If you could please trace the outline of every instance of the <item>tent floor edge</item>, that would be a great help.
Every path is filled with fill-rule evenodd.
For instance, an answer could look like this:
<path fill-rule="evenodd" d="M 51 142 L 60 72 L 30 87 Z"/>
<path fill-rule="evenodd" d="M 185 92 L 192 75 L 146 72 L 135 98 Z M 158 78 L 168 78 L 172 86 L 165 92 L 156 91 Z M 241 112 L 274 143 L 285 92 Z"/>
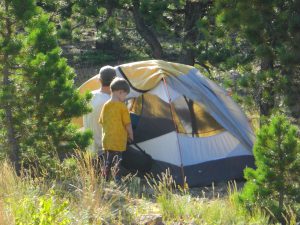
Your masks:
<path fill-rule="evenodd" d="M 185 173 L 186 181 L 189 187 L 209 186 L 213 183 L 227 182 L 231 180 L 244 181 L 244 170 L 246 167 L 255 168 L 254 158 L 253 155 L 243 155 L 241 156 L 237 156 L 219 159 L 205 162 L 193 165 L 183 167 Z M 180 166 L 173 165 L 165 162 L 154 160 L 154 162 L 151 171 L 154 175 L 165 173 L 168 168 L 173 178 L 177 184 L 182 184 L 183 182 L 181 170 Z"/>

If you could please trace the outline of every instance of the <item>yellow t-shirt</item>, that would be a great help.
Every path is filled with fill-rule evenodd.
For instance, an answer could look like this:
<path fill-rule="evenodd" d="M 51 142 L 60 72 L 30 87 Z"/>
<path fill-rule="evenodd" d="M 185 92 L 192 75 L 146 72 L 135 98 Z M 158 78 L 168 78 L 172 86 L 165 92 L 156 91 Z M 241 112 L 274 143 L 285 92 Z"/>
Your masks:
<path fill-rule="evenodd" d="M 127 138 L 127 134 L 126 125 L 131 123 L 129 112 L 126 106 L 123 102 L 108 101 L 104 105 L 100 115 L 99 122 L 102 126 L 102 146 L 103 150 L 122 151 L 126 151 Z"/>

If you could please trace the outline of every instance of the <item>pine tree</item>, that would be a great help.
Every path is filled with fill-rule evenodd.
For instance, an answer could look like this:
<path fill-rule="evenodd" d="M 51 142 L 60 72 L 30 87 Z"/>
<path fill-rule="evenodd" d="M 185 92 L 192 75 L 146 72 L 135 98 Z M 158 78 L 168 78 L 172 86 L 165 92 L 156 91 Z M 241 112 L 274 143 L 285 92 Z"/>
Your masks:
<path fill-rule="evenodd" d="M 242 201 L 250 208 L 256 204 L 262 208 L 270 210 L 280 222 L 284 222 L 283 215 L 287 215 L 284 207 L 288 206 L 296 211 L 300 204 L 300 195 L 299 191 L 300 183 L 300 147 L 296 132 L 297 132 L 297 128 L 291 124 L 285 116 L 279 114 L 274 116 L 273 116 L 269 125 L 264 125 L 258 133 L 256 142 L 254 146 L 254 152 L 257 168 L 256 170 L 249 168 L 245 170 L 245 177 L 247 181 L 241 195 L 240 196 Z"/>
<path fill-rule="evenodd" d="M 300 14 L 300 1 L 292 1 L 288 0 L 280 1 L 276 0 L 264 1 L 247 1 L 239 0 L 235 1 L 229 0 L 219 0 L 215 2 L 219 12 L 218 20 L 231 32 L 238 34 L 239 38 L 246 39 L 253 51 L 254 55 L 252 62 L 253 67 L 251 73 L 257 83 L 248 82 L 258 95 L 257 102 L 261 115 L 267 116 L 271 114 L 272 110 L 278 106 L 278 103 L 283 103 L 277 99 L 282 100 L 282 96 L 285 95 L 285 101 L 292 111 L 294 117 L 298 117 L 299 111 L 295 113 L 296 107 L 292 108 L 297 102 L 296 98 L 299 97 L 299 78 L 300 46 L 299 48 L 300 36 L 299 22 Z M 249 73 L 249 67 L 247 72 Z"/>
<path fill-rule="evenodd" d="M 26 164 L 38 161 L 51 169 L 57 155 L 72 151 L 76 148 L 84 149 L 88 144 L 91 137 L 91 133 L 80 133 L 71 123 L 72 117 L 81 115 L 89 111 L 87 105 L 90 95 L 81 96 L 74 86 L 73 81 L 75 74 L 73 70 L 67 65 L 67 61 L 61 57 L 61 50 L 58 46 L 56 38 L 56 32 L 54 24 L 49 21 L 49 17 L 39 8 L 35 6 L 33 1 L 5 1 L 1 8 L 2 15 L 7 20 L 1 23 L 5 29 L 0 40 L 2 45 L 1 52 L 4 56 L 1 65 L 1 75 L 3 78 L 3 85 L 1 85 L 1 110 L 5 112 L 1 118 L 2 121 L 6 121 L 4 131 L 6 138 L 5 142 L 8 146 L 8 153 L 12 161 L 18 165 L 21 161 Z"/>
<path fill-rule="evenodd" d="M 16 1 L 5 0 L 0 2 L 0 76 L 1 80 L 0 91 L 1 132 L 3 134 L 1 142 L 4 143 L 2 151 L 4 156 L 6 152 L 13 163 L 14 162 L 17 169 L 20 169 L 19 160 L 19 156 L 20 144 L 18 139 L 19 135 L 17 130 L 16 109 L 18 105 L 18 101 L 15 97 L 15 93 L 17 92 L 16 81 L 18 79 L 17 70 L 18 64 L 17 59 L 22 47 L 22 36 L 19 31 L 33 15 L 35 13 L 34 2 L 31 0 L 22 1 L 14 0 Z"/>

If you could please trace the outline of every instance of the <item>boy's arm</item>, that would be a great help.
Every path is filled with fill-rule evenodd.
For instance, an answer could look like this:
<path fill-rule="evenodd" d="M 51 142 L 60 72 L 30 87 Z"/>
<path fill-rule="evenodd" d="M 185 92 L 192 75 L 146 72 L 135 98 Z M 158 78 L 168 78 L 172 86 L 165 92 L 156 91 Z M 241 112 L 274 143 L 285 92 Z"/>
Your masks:
<path fill-rule="evenodd" d="M 101 110 L 99 117 L 97 123 L 98 121 L 98 124 L 102 125 L 103 123 L 103 112 L 104 106 Z"/>
<path fill-rule="evenodd" d="M 132 142 L 133 140 L 133 132 L 131 123 L 130 123 L 126 125 L 126 129 L 128 134 L 129 141 Z"/>

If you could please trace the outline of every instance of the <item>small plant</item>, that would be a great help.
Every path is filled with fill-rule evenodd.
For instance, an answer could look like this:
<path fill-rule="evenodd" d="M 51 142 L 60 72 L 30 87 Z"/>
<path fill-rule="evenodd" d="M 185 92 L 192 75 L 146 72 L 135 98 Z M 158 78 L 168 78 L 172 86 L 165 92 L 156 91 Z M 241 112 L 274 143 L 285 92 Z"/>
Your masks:
<path fill-rule="evenodd" d="M 71 224 L 71 219 L 69 213 L 69 201 L 62 199 L 57 198 L 55 191 L 51 188 L 46 195 L 40 196 L 36 196 L 34 192 L 29 192 L 25 195 L 21 195 L 20 198 L 15 197 L 6 199 L 6 203 L 10 203 L 10 208 L 11 212 L 14 216 L 14 220 L 15 224 L 29 224 L 52 225 L 64 225 Z"/>
<path fill-rule="evenodd" d="M 299 206 L 300 194 L 299 190 L 300 180 L 300 150 L 299 141 L 296 136 L 297 131 L 296 127 L 291 125 L 287 118 L 282 115 L 278 114 L 272 117 L 270 124 L 262 127 L 257 136 L 256 142 L 254 146 L 254 154 L 256 161 L 257 169 L 255 170 L 249 168 L 245 170 L 245 177 L 247 182 L 241 195 L 240 194 L 240 199 L 250 208 L 256 205 L 260 206 L 273 215 L 275 219 L 284 224 L 289 214 L 284 206 L 289 206 L 294 210 Z"/>

